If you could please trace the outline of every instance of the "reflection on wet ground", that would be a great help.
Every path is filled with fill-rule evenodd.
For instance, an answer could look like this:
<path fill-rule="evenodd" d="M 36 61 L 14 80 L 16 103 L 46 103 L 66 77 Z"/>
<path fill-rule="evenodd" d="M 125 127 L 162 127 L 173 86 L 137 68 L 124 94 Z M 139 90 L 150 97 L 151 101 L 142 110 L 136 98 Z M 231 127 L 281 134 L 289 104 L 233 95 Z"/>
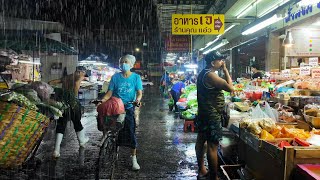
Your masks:
<path fill-rule="evenodd" d="M 119 160 L 117 162 L 113 177 L 116 179 L 196 179 L 197 167 L 194 146 L 195 146 L 196 134 L 191 132 L 187 133 L 183 133 L 183 120 L 175 117 L 174 113 L 170 112 L 167 105 L 168 101 L 161 98 L 158 94 L 156 88 L 150 88 L 145 90 L 145 94 L 143 100 L 143 106 L 135 112 L 138 120 L 137 134 L 138 140 L 137 156 L 141 169 L 139 172 L 133 172 L 131 168 L 130 149 L 123 147 L 120 148 Z M 85 107 L 85 113 L 82 120 L 86 133 L 91 139 L 85 148 L 79 148 L 78 142 L 72 124 L 68 125 L 61 147 L 61 157 L 57 160 L 52 160 L 51 156 L 54 146 L 55 134 L 54 130 L 55 126 L 53 122 L 43 140 L 36 157 L 41 163 L 36 164 L 36 167 L 31 165 L 18 170 L 12 170 L 0 171 L 0 179 L 83 179 L 95 179 L 95 168 L 99 152 L 98 144 L 103 134 L 97 130 L 95 106 L 90 105 Z M 110 169 L 106 169 L 102 178 L 109 179 L 111 174 Z"/>

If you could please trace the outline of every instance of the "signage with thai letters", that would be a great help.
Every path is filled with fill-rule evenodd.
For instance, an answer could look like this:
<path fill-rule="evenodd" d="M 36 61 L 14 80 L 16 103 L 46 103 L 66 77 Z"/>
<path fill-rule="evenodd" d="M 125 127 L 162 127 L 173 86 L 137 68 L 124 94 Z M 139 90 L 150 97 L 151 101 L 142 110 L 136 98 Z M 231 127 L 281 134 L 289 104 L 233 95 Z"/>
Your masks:
<path fill-rule="evenodd" d="M 310 57 L 309 60 L 309 65 L 314 67 L 319 65 L 318 57 Z"/>
<path fill-rule="evenodd" d="M 311 74 L 312 78 L 320 78 L 320 68 L 314 68 L 311 70 Z"/>
<path fill-rule="evenodd" d="M 212 35 L 223 34 L 224 32 L 224 20 L 225 18 L 223 14 L 172 14 L 172 34 L 177 35 Z"/>
<path fill-rule="evenodd" d="M 191 37 L 189 36 L 184 36 L 170 35 L 172 36 L 168 36 L 166 39 L 165 47 L 166 51 L 171 52 L 188 52 L 190 50 L 191 42 Z"/>
<path fill-rule="evenodd" d="M 308 66 L 304 66 L 306 67 L 300 67 L 300 75 L 306 75 L 307 76 L 311 74 L 311 68 Z"/>
<path fill-rule="evenodd" d="M 286 77 L 290 77 L 291 70 L 289 69 L 285 69 L 287 70 L 282 70 L 281 72 L 282 76 Z"/>

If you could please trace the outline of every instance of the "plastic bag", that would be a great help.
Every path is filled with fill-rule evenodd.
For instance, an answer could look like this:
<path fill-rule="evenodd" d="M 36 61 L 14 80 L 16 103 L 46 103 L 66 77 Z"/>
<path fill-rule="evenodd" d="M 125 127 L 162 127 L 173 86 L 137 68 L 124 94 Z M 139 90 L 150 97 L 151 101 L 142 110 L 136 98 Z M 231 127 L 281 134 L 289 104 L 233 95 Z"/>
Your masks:
<path fill-rule="evenodd" d="M 121 99 L 116 97 L 111 97 L 108 101 L 101 103 L 97 108 L 98 116 L 106 117 L 107 116 L 114 116 L 125 113 L 125 110 L 124 105 Z"/>
<path fill-rule="evenodd" d="M 275 113 L 273 108 L 271 108 L 268 102 L 265 102 L 265 112 L 272 120 L 277 121 L 278 121 L 278 117 L 275 115 L 278 114 L 277 112 Z"/>
<path fill-rule="evenodd" d="M 252 111 L 252 119 L 266 118 L 270 118 L 269 117 L 265 112 L 264 113 L 260 106 L 259 103 Z"/>
<path fill-rule="evenodd" d="M 196 100 L 197 98 L 197 91 L 194 91 L 190 92 L 187 98 L 188 101 L 192 100 Z"/>

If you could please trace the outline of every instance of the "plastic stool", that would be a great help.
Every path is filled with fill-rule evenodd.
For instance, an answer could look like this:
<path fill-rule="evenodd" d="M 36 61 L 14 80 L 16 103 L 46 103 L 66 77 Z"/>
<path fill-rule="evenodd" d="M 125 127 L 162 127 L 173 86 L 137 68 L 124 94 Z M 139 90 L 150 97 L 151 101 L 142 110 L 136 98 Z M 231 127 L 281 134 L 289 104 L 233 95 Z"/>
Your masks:
<path fill-rule="evenodd" d="M 189 120 L 185 119 L 184 122 L 184 132 L 187 132 L 188 131 L 188 127 L 191 126 L 191 132 L 194 132 L 195 131 L 194 120 Z"/>

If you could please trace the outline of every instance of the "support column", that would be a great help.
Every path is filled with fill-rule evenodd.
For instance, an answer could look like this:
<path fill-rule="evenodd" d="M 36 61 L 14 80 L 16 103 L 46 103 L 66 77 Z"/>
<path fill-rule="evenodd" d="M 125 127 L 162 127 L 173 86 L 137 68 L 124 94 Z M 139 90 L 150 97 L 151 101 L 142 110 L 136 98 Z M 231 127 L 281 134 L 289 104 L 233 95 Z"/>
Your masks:
<path fill-rule="evenodd" d="M 272 33 L 269 33 L 269 36 L 266 47 L 266 58 L 265 63 L 266 71 L 270 71 L 272 69 L 281 69 L 280 66 L 280 51 L 281 45 L 278 32 L 273 32 L 275 33 L 270 32 Z"/>
<path fill-rule="evenodd" d="M 239 71 L 240 67 L 239 68 L 240 64 L 240 60 L 238 51 L 238 47 L 234 48 L 231 51 L 231 55 L 232 69 L 231 74 L 232 72 L 232 79 L 236 80 L 239 76 L 240 75 Z"/>

